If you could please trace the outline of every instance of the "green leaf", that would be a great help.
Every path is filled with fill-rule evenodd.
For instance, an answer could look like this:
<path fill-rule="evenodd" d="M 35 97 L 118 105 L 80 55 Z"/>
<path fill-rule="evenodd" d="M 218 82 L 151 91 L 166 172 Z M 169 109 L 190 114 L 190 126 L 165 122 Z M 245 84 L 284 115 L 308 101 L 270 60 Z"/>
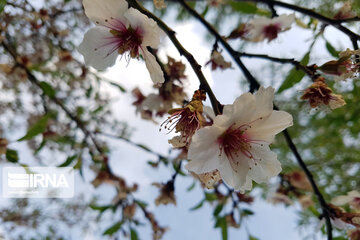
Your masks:
<path fill-rule="evenodd" d="M 305 75 L 305 72 L 296 69 L 296 67 L 294 67 L 290 72 L 280 87 L 278 91 L 278 93 L 280 93 L 290 88 L 296 84 L 296 83 L 300 82 Z M 303 65 L 307 65 L 309 61 L 310 57 L 310 52 L 307 52 L 303 58 L 300 62 Z"/>
<path fill-rule="evenodd" d="M 101 213 L 108 209 L 115 207 L 112 205 L 107 205 L 101 206 L 91 205 L 93 204 L 89 205 L 90 208 L 97 211 L 100 211 Z"/>
<path fill-rule="evenodd" d="M 44 138 L 38 148 L 34 151 L 34 155 L 36 156 L 46 144 L 46 140 Z"/>
<path fill-rule="evenodd" d="M 206 200 L 203 200 L 195 206 L 190 209 L 190 211 L 193 211 L 201 208 L 203 205 L 205 201 Z"/>
<path fill-rule="evenodd" d="M 146 151 L 151 152 L 151 149 L 148 147 L 142 144 L 137 144 L 137 146 L 145 150 Z"/>
<path fill-rule="evenodd" d="M 7 3 L 7 1 L 5 0 L 0 0 L 0 14 L 4 9 L 4 8 Z"/>
<path fill-rule="evenodd" d="M 97 107 L 94 111 L 93 109 L 92 113 L 93 115 L 97 114 L 104 110 L 104 107 L 102 106 Z"/>
<path fill-rule="evenodd" d="M 22 141 L 31 139 L 36 136 L 44 132 L 45 132 L 48 120 L 50 116 L 51 115 L 45 115 L 36 122 L 28 131 L 25 136 L 17 140 L 18 141 Z"/>
<path fill-rule="evenodd" d="M 209 7 L 207 4 L 204 10 L 201 14 L 202 17 L 204 18 L 206 15 L 209 9 Z"/>
<path fill-rule="evenodd" d="M 185 190 L 189 191 L 193 190 L 195 188 L 196 184 L 195 180 L 192 184 L 193 185 L 191 185 Z"/>
<path fill-rule="evenodd" d="M 148 204 L 145 202 L 139 200 L 135 200 L 135 203 L 142 208 L 146 208 Z"/>
<path fill-rule="evenodd" d="M 6 151 L 6 159 L 10 162 L 17 163 L 19 159 L 18 154 L 16 150 L 10 149 L 8 148 Z"/>
<path fill-rule="evenodd" d="M 74 167 L 74 169 L 81 169 L 82 163 L 82 159 L 83 158 L 79 157 L 77 162 Z"/>
<path fill-rule="evenodd" d="M 122 92 L 126 92 L 126 89 L 120 85 L 114 82 L 110 81 L 109 82 L 110 84 L 116 87 Z"/>
<path fill-rule="evenodd" d="M 138 236 L 137 233 L 135 229 L 131 228 L 130 231 L 130 239 L 133 240 L 138 240 Z"/>
<path fill-rule="evenodd" d="M 258 9 L 256 5 L 257 4 L 245 2 L 238 2 L 232 1 L 229 3 L 232 8 L 236 11 L 249 14 L 253 14 L 256 13 L 257 9 Z"/>
<path fill-rule="evenodd" d="M 249 240 L 259 240 L 259 239 L 251 235 L 249 235 Z"/>
<path fill-rule="evenodd" d="M 326 47 L 328 51 L 333 57 L 338 58 L 339 56 L 338 52 L 327 40 L 326 42 Z"/>
<path fill-rule="evenodd" d="M 217 205 L 213 213 L 213 214 L 215 217 L 219 215 L 222 210 L 224 206 L 223 204 L 218 204 L 220 205 Z"/>
<path fill-rule="evenodd" d="M 49 96 L 50 97 L 55 97 L 56 92 L 51 85 L 46 82 L 43 81 L 39 83 L 39 84 L 45 95 Z"/>
<path fill-rule="evenodd" d="M 205 199 L 210 202 L 214 201 L 218 199 L 216 194 L 214 193 L 205 193 Z"/>
<path fill-rule="evenodd" d="M 266 16 L 270 16 L 271 14 L 271 12 L 257 7 L 258 6 L 254 3 L 245 2 L 231 1 L 230 1 L 229 4 L 235 11 L 247 14 L 256 14 Z"/>
<path fill-rule="evenodd" d="M 115 233 L 119 230 L 120 230 L 121 227 L 124 222 L 122 221 L 120 221 L 116 223 L 104 231 L 103 235 L 111 235 Z"/>
<path fill-rule="evenodd" d="M 65 162 L 64 162 L 60 165 L 57 167 L 66 167 L 70 165 L 77 157 L 77 154 L 74 155 L 69 157 L 68 157 Z"/>
<path fill-rule="evenodd" d="M 339 237 L 334 237 L 333 240 L 348 240 L 349 238 L 341 236 L 337 236 Z"/>
<path fill-rule="evenodd" d="M 248 209 L 243 209 L 242 211 L 242 215 L 248 216 L 249 215 L 253 215 L 254 213 L 252 210 Z"/>

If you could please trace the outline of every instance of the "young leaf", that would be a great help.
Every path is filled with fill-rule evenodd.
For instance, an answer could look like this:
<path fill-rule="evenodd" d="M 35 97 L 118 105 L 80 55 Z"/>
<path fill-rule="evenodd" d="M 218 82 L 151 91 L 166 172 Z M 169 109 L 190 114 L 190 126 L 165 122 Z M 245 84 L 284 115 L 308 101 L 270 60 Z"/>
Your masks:
<path fill-rule="evenodd" d="M 326 42 L 326 47 L 328 51 L 333 57 L 338 58 L 339 56 L 338 52 L 327 40 Z"/>
<path fill-rule="evenodd" d="M 146 208 L 148 204 L 145 202 L 139 200 L 135 200 L 135 203 L 142 208 Z"/>
<path fill-rule="evenodd" d="M 18 154 L 16 150 L 13 150 L 8 148 L 6 151 L 6 159 L 10 162 L 17 163 L 19 159 Z"/>
<path fill-rule="evenodd" d="M 51 85 L 46 82 L 43 81 L 39 83 L 42 90 L 43 90 L 44 94 L 50 97 L 55 97 L 56 92 Z"/>
<path fill-rule="evenodd" d="M 230 6 L 236 11 L 249 14 L 253 14 L 256 13 L 257 9 L 258 9 L 256 5 L 257 4 L 245 2 L 230 1 Z"/>
<path fill-rule="evenodd" d="M 190 209 L 190 211 L 193 211 L 201 208 L 203 205 L 205 201 L 206 200 L 203 200 L 195 206 Z"/>
<path fill-rule="evenodd" d="M 210 202 L 214 201 L 218 199 L 216 194 L 214 193 L 205 193 L 205 199 Z"/>
<path fill-rule="evenodd" d="M 120 85 L 114 82 L 110 81 L 109 82 L 110 84 L 118 88 L 120 91 L 125 93 L 126 91 L 126 89 Z"/>
<path fill-rule="evenodd" d="M 220 205 L 217 205 L 213 213 L 213 214 L 215 217 L 219 215 L 222 210 L 224 206 L 223 204 L 218 204 Z"/>
<path fill-rule="evenodd" d="M 193 190 L 195 188 L 196 184 L 195 180 L 192 184 L 193 185 L 191 185 L 185 190 L 189 191 Z"/>
<path fill-rule="evenodd" d="M 4 9 L 4 8 L 7 3 L 7 1 L 5 0 L 0 0 L 0 14 Z"/>
<path fill-rule="evenodd" d="M 41 133 L 45 132 L 48 120 L 50 116 L 49 115 L 45 115 L 36 123 L 29 129 L 25 136 L 17 140 L 18 141 L 22 141 L 31 139 Z"/>
<path fill-rule="evenodd" d="M 251 235 L 249 235 L 249 240 L 259 240 L 259 239 Z"/>
<path fill-rule="evenodd" d="M 137 233 L 135 229 L 131 228 L 130 231 L 130 239 L 133 240 L 138 240 L 138 236 Z"/>
<path fill-rule="evenodd" d="M 108 209 L 112 208 L 115 206 L 111 205 L 100 206 L 92 205 L 93 204 L 89 205 L 90 208 L 97 211 L 100 211 L 101 213 Z"/>
<path fill-rule="evenodd" d="M 70 165 L 77 157 L 76 153 L 75 155 L 68 157 L 65 162 L 64 162 L 60 165 L 57 167 L 66 167 Z"/>
<path fill-rule="evenodd" d="M 300 82 L 305 75 L 305 72 L 298 70 L 294 67 L 290 72 L 280 87 L 278 91 L 278 93 L 280 93 L 290 88 L 296 84 L 296 83 Z M 303 65 L 307 65 L 309 61 L 310 57 L 310 52 L 307 52 L 303 58 L 300 62 Z"/>
<path fill-rule="evenodd" d="M 111 235 L 115 233 L 119 230 L 120 230 L 121 227 L 124 222 L 122 221 L 120 221 L 116 223 L 110 227 L 106 230 L 104 231 L 103 235 Z"/>

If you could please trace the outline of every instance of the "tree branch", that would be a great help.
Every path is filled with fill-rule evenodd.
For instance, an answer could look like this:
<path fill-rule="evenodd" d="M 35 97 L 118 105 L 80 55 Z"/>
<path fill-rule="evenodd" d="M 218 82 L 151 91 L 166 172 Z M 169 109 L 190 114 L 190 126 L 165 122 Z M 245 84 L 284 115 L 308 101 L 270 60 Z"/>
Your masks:
<path fill-rule="evenodd" d="M 253 77 L 249 70 L 246 67 L 239 57 L 237 57 L 237 53 L 226 41 L 211 24 L 210 24 L 193 9 L 183 0 L 178 0 L 179 3 L 192 15 L 198 20 L 207 28 L 209 32 L 213 34 L 216 38 L 223 46 L 232 57 L 232 58 L 236 63 L 238 66 L 242 71 L 248 81 L 250 85 L 250 92 L 254 93 L 253 92 L 260 87 L 260 85 L 257 80 Z"/>

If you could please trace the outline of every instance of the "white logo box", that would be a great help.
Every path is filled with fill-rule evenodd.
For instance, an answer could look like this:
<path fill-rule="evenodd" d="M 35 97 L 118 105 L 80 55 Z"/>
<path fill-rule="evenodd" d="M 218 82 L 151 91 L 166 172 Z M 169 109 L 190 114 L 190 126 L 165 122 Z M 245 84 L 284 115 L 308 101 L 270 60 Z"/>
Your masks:
<path fill-rule="evenodd" d="M 70 198 L 74 197 L 74 171 L 72 167 L 4 167 L 2 170 L 2 197 L 7 198 Z"/>

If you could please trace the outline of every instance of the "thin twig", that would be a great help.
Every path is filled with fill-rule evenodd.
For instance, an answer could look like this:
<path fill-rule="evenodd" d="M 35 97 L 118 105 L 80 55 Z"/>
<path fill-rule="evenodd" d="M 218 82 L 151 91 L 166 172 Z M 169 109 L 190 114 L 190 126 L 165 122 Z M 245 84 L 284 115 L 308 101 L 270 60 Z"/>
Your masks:
<path fill-rule="evenodd" d="M 298 69 L 304 72 L 311 78 L 314 76 L 314 72 L 313 69 L 310 68 L 301 64 L 298 60 L 297 62 L 294 58 L 280 58 L 269 56 L 265 54 L 255 54 L 243 52 L 237 52 L 237 54 L 240 58 L 241 57 L 258 58 L 267 60 L 279 63 L 287 64 L 291 64 L 297 68 Z"/>
<path fill-rule="evenodd" d="M 124 141 L 133 146 L 138 147 L 147 152 L 157 156 L 158 157 L 162 159 L 167 159 L 167 157 L 163 156 L 163 155 L 152 150 L 146 147 L 142 144 L 134 142 L 128 138 L 124 137 L 120 135 L 116 135 L 108 133 L 100 132 L 95 132 L 95 134 L 102 135 L 106 137 L 107 137 Z"/>
<path fill-rule="evenodd" d="M 192 67 L 200 82 L 200 88 L 206 91 L 208 95 L 214 111 L 215 115 L 220 114 L 221 105 L 213 93 L 211 88 L 201 70 L 201 65 L 199 65 L 192 54 L 186 50 L 178 40 L 175 35 L 175 31 L 174 31 L 169 27 L 160 19 L 143 7 L 135 0 L 127 0 L 130 5 L 148 17 L 154 20 L 162 30 L 163 30 L 173 43 L 181 55 L 185 57 Z"/>
<path fill-rule="evenodd" d="M 253 92 L 261 86 L 246 67 L 239 57 L 235 55 L 237 55 L 237 53 L 226 41 L 211 24 L 210 24 L 202 17 L 192 8 L 183 0 L 178 0 L 178 1 L 186 10 L 200 21 L 216 38 L 224 47 L 242 71 L 248 81 L 250 85 L 250 92 Z"/>

